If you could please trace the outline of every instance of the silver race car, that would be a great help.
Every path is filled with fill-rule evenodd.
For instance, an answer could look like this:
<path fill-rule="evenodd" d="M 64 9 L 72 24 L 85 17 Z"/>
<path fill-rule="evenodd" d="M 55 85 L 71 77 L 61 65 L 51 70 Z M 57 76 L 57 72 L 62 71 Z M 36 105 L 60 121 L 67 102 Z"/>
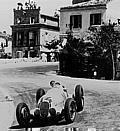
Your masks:
<path fill-rule="evenodd" d="M 83 89 L 81 85 L 77 85 L 74 90 L 74 93 L 69 95 L 66 89 L 66 88 L 59 83 L 55 83 L 53 87 L 46 92 L 41 88 L 37 90 L 36 95 L 36 101 L 37 105 L 35 109 L 31 113 L 26 103 L 20 103 L 17 105 L 16 112 L 16 117 L 18 122 L 20 126 L 27 126 L 31 124 L 41 124 L 44 122 L 46 123 L 48 120 L 53 123 L 57 123 L 61 120 L 65 119 L 67 123 L 69 123 L 74 122 L 76 115 L 76 113 L 82 111 L 84 106 L 84 94 Z"/>

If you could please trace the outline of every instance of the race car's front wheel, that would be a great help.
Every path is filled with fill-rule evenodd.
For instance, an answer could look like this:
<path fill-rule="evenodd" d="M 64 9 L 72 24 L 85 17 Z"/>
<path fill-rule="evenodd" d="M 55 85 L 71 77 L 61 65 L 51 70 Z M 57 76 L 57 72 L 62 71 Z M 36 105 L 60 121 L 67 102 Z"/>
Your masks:
<path fill-rule="evenodd" d="M 84 106 L 84 94 L 83 89 L 81 85 L 77 85 L 75 88 L 75 94 L 74 99 L 76 102 L 77 108 L 77 112 L 82 111 Z"/>
<path fill-rule="evenodd" d="M 28 126 L 28 125 L 30 121 L 30 111 L 28 107 L 25 103 L 20 103 L 17 105 L 16 112 L 16 117 L 18 122 L 20 126 Z"/>
<path fill-rule="evenodd" d="M 44 89 L 40 88 L 39 88 L 36 93 L 36 102 L 37 104 L 39 100 L 44 94 L 45 96 L 45 92 Z"/>
<path fill-rule="evenodd" d="M 74 121 L 76 116 L 76 101 L 75 103 L 74 99 L 70 98 L 68 98 L 65 103 L 65 109 L 64 107 L 65 114 L 65 118 L 66 122 L 70 123 Z"/>

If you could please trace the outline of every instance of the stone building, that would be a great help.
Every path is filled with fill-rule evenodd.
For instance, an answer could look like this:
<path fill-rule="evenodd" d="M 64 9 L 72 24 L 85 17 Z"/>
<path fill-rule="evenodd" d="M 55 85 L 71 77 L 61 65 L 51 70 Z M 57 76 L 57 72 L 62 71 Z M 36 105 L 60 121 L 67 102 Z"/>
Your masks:
<path fill-rule="evenodd" d="M 14 23 L 15 24 L 11 25 L 12 31 L 12 35 L 13 39 L 12 43 L 12 54 L 14 58 L 25 57 L 39 57 L 40 55 L 41 48 L 43 47 L 46 41 L 42 40 L 43 39 L 46 37 L 52 34 L 53 37 L 51 39 L 59 36 L 59 18 L 57 17 L 45 15 L 40 13 L 40 7 L 37 7 L 35 3 L 27 3 L 26 1 L 24 9 L 22 3 L 18 3 L 18 5 L 17 9 L 14 9 Z M 44 43 L 41 42 L 45 41 L 44 42 Z"/>
<path fill-rule="evenodd" d="M 91 0 L 84 2 L 78 2 L 81 0 L 73 0 L 73 3 L 77 3 L 70 6 L 64 7 L 63 6 L 60 10 L 60 35 L 61 37 L 65 36 L 66 32 L 69 30 L 71 30 L 72 31 L 74 36 L 76 37 L 80 37 L 85 31 L 87 31 L 90 26 L 100 26 L 106 19 L 106 3 L 105 1 Z"/>
<path fill-rule="evenodd" d="M 0 58 L 6 58 L 11 57 L 12 53 L 12 37 L 4 31 L 5 32 L 0 32 Z"/>

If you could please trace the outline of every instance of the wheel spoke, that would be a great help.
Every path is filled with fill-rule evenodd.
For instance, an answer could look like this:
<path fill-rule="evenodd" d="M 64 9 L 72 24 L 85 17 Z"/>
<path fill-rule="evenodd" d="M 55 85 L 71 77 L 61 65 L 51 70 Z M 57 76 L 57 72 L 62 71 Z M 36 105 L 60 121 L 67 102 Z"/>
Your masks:
<path fill-rule="evenodd" d="M 22 108 L 21 112 L 23 116 L 24 119 L 28 117 L 28 113 L 26 108 L 24 108 L 26 107 Z"/>
<path fill-rule="evenodd" d="M 73 119 L 74 119 L 75 115 L 75 111 L 76 111 L 74 103 L 72 103 L 70 107 L 70 118 Z"/>

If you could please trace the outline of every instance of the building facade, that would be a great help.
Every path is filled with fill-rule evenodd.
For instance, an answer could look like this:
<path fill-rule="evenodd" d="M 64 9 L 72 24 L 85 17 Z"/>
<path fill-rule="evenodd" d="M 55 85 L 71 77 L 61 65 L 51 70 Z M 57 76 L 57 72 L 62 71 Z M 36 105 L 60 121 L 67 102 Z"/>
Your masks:
<path fill-rule="evenodd" d="M 5 32 L 0 32 L 0 58 L 9 58 L 7 57 L 11 58 L 12 54 L 12 37 L 4 31 Z"/>
<path fill-rule="evenodd" d="M 106 19 L 106 2 L 100 2 L 91 0 L 91 1 L 84 2 L 71 5 L 72 6 L 62 7 L 60 10 L 60 35 L 61 37 L 65 36 L 66 32 L 69 30 L 71 30 L 72 31 L 74 36 L 76 37 L 80 37 L 85 31 L 87 31 L 90 26 L 98 26 L 102 24 Z"/>
<path fill-rule="evenodd" d="M 23 5 L 20 3 L 18 3 L 18 5 L 17 9 L 14 9 L 14 24 L 11 26 L 12 30 L 12 35 L 13 39 L 12 43 L 12 54 L 14 58 L 27 57 L 39 57 L 41 49 L 45 43 L 44 42 L 43 44 L 41 39 L 44 39 L 41 34 L 44 29 L 45 31 L 46 32 L 44 33 L 49 34 L 50 30 L 53 34 L 58 35 L 59 35 L 59 18 L 58 18 L 51 16 L 40 14 L 40 7 L 37 8 L 35 4 L 31 3 L 25 3 L 26 8 L 24 9 L 23 10 Z"/>

